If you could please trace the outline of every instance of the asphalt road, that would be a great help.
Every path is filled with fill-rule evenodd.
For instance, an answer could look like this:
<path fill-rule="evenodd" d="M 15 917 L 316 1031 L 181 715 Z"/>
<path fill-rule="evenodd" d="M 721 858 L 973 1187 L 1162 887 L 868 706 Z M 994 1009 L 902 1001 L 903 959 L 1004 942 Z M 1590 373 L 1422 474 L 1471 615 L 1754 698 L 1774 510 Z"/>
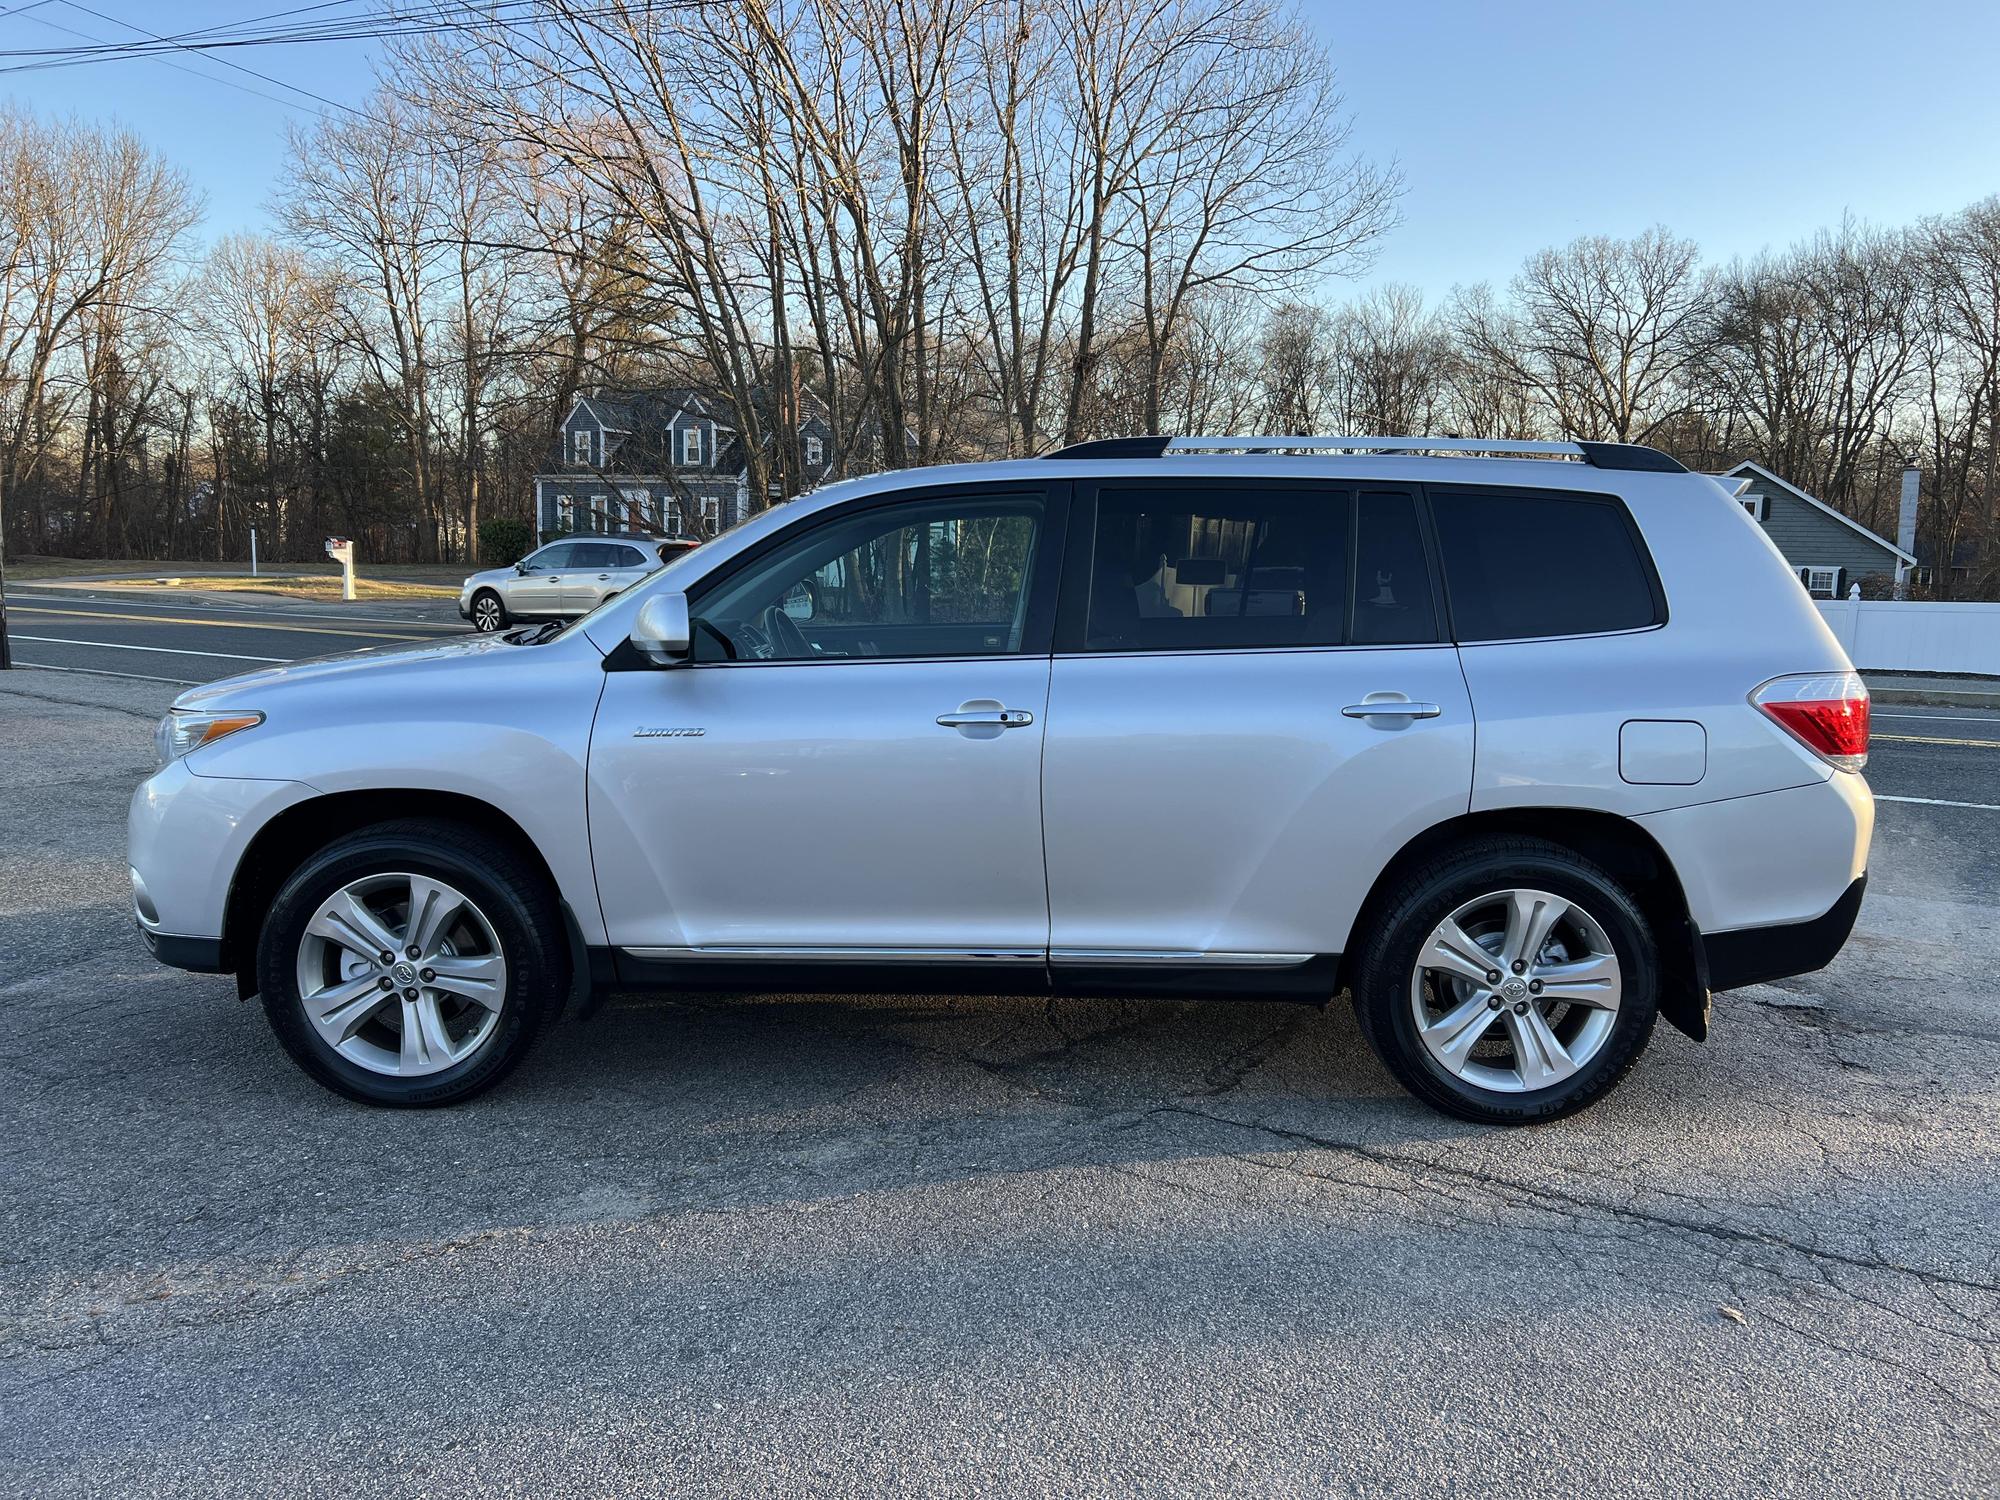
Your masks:
<path fill-rule="evenodd" d="M 16 661 L 73 673 L 108 673 L 185 687 L 284 661 L 460 633 L 468 629 L 451 601 L 372 601 L 350 604 L 196 592 L 185 593 L 28 585 L 7 590 L 7 612 Z"/>
<path fill-rule="evenodd" d="M 25 671 L 0 682 L 0 1494 L 1194 1494 L 1235 1493 L 1990 1495 L 2000 1486 L 2000 811 L 1884 801 L 1869 896 L 1854 941 L 1827 972 L 1719 997 L 1716 1035 L 1700 1047 L 1663 1028 L 1622 1089 L 1582 1117 L 1529 1131 L 1488 1132 L 1446 1121 L 1405 1099 L 1367 1053 L 1344 1006 L 625 996 L 587 1025 L 565 1024 L 499 1092 L 449 1113 L 394 1114 L 345 1104 L 302 1078 L 227 982 L 154 966 L 129 928 L 122 816 L 171 686 Z M 1996 715 L 1883 719 L 1870 778 L 1886 794 L 2000 806 Z"/>

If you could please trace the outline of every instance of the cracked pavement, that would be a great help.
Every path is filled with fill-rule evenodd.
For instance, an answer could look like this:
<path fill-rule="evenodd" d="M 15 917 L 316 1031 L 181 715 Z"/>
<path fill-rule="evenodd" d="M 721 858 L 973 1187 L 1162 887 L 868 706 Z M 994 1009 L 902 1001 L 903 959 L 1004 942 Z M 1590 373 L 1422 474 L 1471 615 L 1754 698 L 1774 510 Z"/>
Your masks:
<path fill-rule="evenodd" d="M 2000 1484 L 2000 1037 L 1999 814 L 1885 804 L 1861 929 L 1831 970 L 1722 997 L 1706 1047 L 1663 1028 L 1626 1084 L 1583 1117 L 1527 1131 L 1493 1132 L 1442 1119 L 1404 1097 L 1364 1049 L 1345 1005 L 630 995 L 556 1031 L 500 1091 L 448 1113 L 379 1113 L 325 1094 L 294 1069 L 230 982 L 157 967 L 130 929 L 121 846 L 126 795 L 151 768 L 150 727 L 167 689 L 21 671 L 0 685 L 0 1494 L 1035 1494 L 1382 1493 L 1992 1494 Z M 1894 746 L 1871 773 L 1918 787 L 1930 747 Z M 2000 802 L 2000 755 L 1953 773 Z"/>

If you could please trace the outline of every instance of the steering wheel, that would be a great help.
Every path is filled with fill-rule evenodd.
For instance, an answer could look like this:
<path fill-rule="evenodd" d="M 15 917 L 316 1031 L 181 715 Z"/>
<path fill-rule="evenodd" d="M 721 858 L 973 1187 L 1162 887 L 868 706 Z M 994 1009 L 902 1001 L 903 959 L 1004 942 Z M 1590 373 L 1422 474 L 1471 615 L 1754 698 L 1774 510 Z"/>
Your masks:
<path fill-rule="evenodd" d="M 773 605 L 765 610 L 759 618 L 759 627 L 770 643 L 772 656 L 782 659 L 802 660 L 811 658 L 815 653 L 810 643 L 793 619 L 785 613 L 781 605 Z"/>

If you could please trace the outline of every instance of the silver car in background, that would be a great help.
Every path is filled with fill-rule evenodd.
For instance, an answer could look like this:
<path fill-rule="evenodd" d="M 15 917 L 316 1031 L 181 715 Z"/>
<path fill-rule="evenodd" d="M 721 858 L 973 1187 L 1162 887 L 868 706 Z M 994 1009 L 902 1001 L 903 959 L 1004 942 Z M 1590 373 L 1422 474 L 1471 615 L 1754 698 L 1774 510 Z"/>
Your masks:
<path fill-rule="evenodd" d="M 609 597 L 631 587 L 662 565 L 659 540 L 635 538 L 567 537 L 541 547 L 510 566 L 477 572 L 465 580 L 458 603 L 459 613 L 483 633 L 496 632 L 515 622 L 568 618 L 588 612 Z"/>
<path fill-rule="evenodd" d="M 1782 557 L 1725 487 L 1646 447 L 1463 439 L 1150 438 L 1084 444 L 1038 459 L 887 473 L 832 486 L 754 517 L 562 631 L 480 636 L 261 671 L 185 692 L 160 727 L 162 767 L 134 796 L 128 832 L 136 921 L 162 961 L 237 976 L 301 1067 L 330 1089 L 383 1105 L 449 1104 L 494 1084 L 562 1010 L 619 989 L 1065 994 L 1353 1001 L 1364 1037 L 1413 1095 L 1464 1119 L 1509 1124 L 1555 1118 L 1598 1100 L 1635 1064 L 1658 1018 L 1702 1040 L 1712 993 L 1822 967 L 1846 941 L 1862 898 L 1872 826 L 1866 688 Z"/>

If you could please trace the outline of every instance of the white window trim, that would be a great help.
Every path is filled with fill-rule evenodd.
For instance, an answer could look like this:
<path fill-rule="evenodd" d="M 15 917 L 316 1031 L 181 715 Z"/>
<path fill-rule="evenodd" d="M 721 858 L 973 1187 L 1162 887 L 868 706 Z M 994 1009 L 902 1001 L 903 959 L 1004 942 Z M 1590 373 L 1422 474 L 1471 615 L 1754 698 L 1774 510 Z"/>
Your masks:
<path fill-rule="evenodd" d="M 1839 598 L 1840 576 L 1840 566 L 1801 565 L 1802 580 L 1809 594 L 1816 598 Z M 1818 575 L 1824 575 L 1826 580 L 1824 589 L 1818 586 L 1816 579 Z"/>
<path fill-rule="evenodd" d="M 587 465 L 591 463 L 592 444 L 589 432 L 586 430 L 573 433 L 572 450 L 572 461 L 578 464 Z"/>
<path fill-rule="evenodd" d="M 590 498 L 589 531 L 594 534 L 604 531 L 607 527 L 609 520 L 610 496 L 603 494 L 593 494 Z"/>
<path fill-rule="evenodd" d="M 703 522 L 712 529 L 719 530 L 720 526 L 721 508 L 720 496 L 700 497 L 699 504 L 700 514 Z"/>
<path fill-rule="evenodd" d="M 822 440 L 816 436 L 807 436 L 804 440 L 806 462 L 816 466 L 823 462 L 823 447 Z"/>
<path fill-rule="evenodd" d="M 1769 497 L 1759 494 L 1742 497 L 1739 502 L 1759 524 L 1769 520 Z"/>
<path fill-rule="evenodd" d="M 557 497 L 556 510 L 557 529 L 563 532 L 573 533 L 575 529 L 574 521 L 575 503 L 573 496 L 565 494 Z"/>
<path fill-rule="evenodd" d="M 699 426 L 691 426 L 682 430 L 681 437 L 681 455 L 680 460 L 683 466 L 698 467 L 702 462 L 702 433 Z"/>
<path fill-rule="evenodd" d="M 665 529 L 667 534 L 673 536 L 685 535 L 680 504 L 678 498 L 670 497 L 665 501 Z"/>

